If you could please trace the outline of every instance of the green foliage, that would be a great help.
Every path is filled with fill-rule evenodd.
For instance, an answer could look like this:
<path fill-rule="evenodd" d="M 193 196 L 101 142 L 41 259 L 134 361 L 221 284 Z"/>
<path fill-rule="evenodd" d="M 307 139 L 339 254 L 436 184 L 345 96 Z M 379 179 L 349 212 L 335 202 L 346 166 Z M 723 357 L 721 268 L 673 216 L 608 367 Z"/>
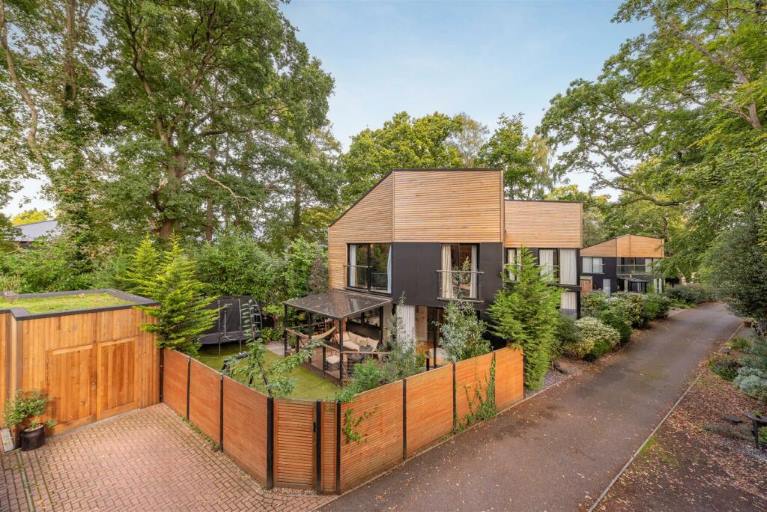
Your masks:
<path fill-rule="evenodd" d="M 266 357 L 267 348 L 263 339 L 259 338 L 252 320 L 255 309 L 252 303 L 241 306 L 241 323 L 246 339 L 246 357 L 242 360 L 231 366 L 233 375 L 239 380 L 246 383 L 252 387 L 258 387 L 262 389 L 271 397 L 285 397 L 290 395 L 295 387 L 295 381 L 289 376 L 293 370 L 310 359 L 313 351 L 319 343 L 309 343 L 293 354 L 282 358 L 274 364 L 267 364 Z"/>
<path fill-rule="evenodd" d="M 345 403 L 349 402 L 358 394 L 368 390 L 373 389 L 385 383 L 386 375 L 382 364 L 377 360 L 373 358 L 369 358 L 355 366 L 351 380 L 342 389 L 337 396 L 337 400 Z"/>
<path fill-rule="evenodd" d="M 461 130 L 460 120 L 440 113 L 435 113 L 419 118 L 413 118 L 404 111 L 396 114 L 379 129 L 365 129 L 353 137 L 349 149 L 342 157 L 341 163 L 345 173 L 346 186 L 343 192 L 343 202 L 349 205 L 366 192 L 389 171 L 396 168 L 441 168 L 460 167 L 462 160 L 459 150 L 450 143 L 451 137 Z"/>
<path fill-rule="evenodd" d="M 195 254 L 197 265 L 197 276 L 206 284 L 208 292 L 213 295 L 250 295 L 261 304 L 276 302 L 283 297 L 274 295 L 282 288 L 280 281 L 283 267 L 283 261 L 260 247 L 253 237 L 242 233 L 234 233 L 225 235 L 212 242 L 206 242 L 198 248 Z"/>
<path fill-rule="evenodd" d="M 709 368 L 715 373 L 724 379 L 730 381 L 734 380 L 738 376 L 738 371 L 741 366 L 737 359 L 729 356 L 720 356 L 722 355 L 713 357 L 709 361 Z"/>
<path fill-rule="evenodd" d="M 647 321 L 664 318 L 667 318 L 671 305 L 671 300 L 666 296 L 655 293 L 649 293 L 644 295 L 643 300 L 643 310 L 642 315 L 646 322 Z"/>
<path fill-rule="evenodd" d="M 162 255 L 149 236 L 145 236 L 129 259 L 126 268 L 115 277 L 121 288 L 132 293 L 143 296 L 149 296 L 151 284 L 163 269 Z"/>
<path fill-rule="evenodd" d="M 458 427 L 460 429 L 466 428 L 477 422 L 490 419 L 497 414 L 496 397 L 496 362 L 493 357 L 489 371 L 489 377 L 485 383 L 483 397 L 483 386 L 480 384 L 475 388 L 473 397 L 469 395 L 468 389 L 465 390 L 470 411 Z"/>
<path fill-rule="evenodd" d="M 549 165 L 549 149 L 544 138 L 538 135 L 528 136 L 525 131 L 522 114 L 511 116 L 501 115 L 498 120 L 498 127 L 486 143 L 480 148 L 478 160 L 483 166 L 502 170 L 504 175 L 504 184 L 507 197 L 514 199 L 542 199 L 547 192 L 561 176 L 553 172 Z"/>
<path fill-rule="evenodd" d="M 728 346 L 733 350 L 740 351 L 748 350 L 751 346 L 751 343 L 748 338 L 740 337 L 736 337 L 728 342 Z"/>
<path fill-rule="evenodd" d="M 734 311 L 741 315 L 751 317 L 767 329 L 767 246 L 760 245 L 760 227 L 755 213 L 751 212 L 742 219 L 739 219 L 734 225 L 720 233 L 706 256 L 706 262 L 708 281 L 717 289 L 718 295 L 728 303 Z"/>
<path fill-rule="evenodd" d="M 382 367 L 385 382 L 393 382 L 419 373 L 424 370 L 425 360 L 425 355 L 416 353 L 415 344 L 394 343 L 390 345 Z"/>
<path fill-rule="evenodd" d="M 713 300 L 713 295 L 710 289 L 700 284 L 688 284 L 686 285 L 679 285 L 665 290 L 665 295 L 674 302 L 690 305 L 699 304 Z"/>
<path fill-rule="evenodd" d="M 18 292 L 23 293 L 50 291 L 64 291 L 86 289 L 93 287 L 94 283 L 94 275 L 90 273 L 81 273 L 73 263 L 71 259 L 72 250 L 70 244 L 66 239 L 61 238 L 54 241 L 34 243 L 31 249 L 23 249 L 10 253 L 0 253 L 0 274 L 7 276 L 16 276 L 13 282 L 18 283 Z"/>
<path fill-rule="evenodd" d="M 541 387 L 550 364 L 559 316 L 560 290 L 541 275 L 539 267 L 530 251 L 522 247 L 519 258 L 522 267 L 515 270 L 517 280 L 513 283 L 506 283 L 505 287 L 497 293 L 494 301 L 488 308 L 493 333 L 507 341 L 511 345 L 522 348 L 524 353 L 525 383 L 528 388 L 537 389 Z"/>
<path fill-rule="evenodd" d="M 742 366 L 738 371 L 737 375 L 734 379 L 733 382 L 741 391 L 754 398 L 763 402 L 767 402 L 767 370 L 760 369 L 746 366 Z"/>
<path fill-rule="evenodd" d="M 195 264 L 185 253 L 175 238 L 169 250 L 163 254 L 161 266 L 156 276 L 142 280 L 140 286 L 146 296 L 157 301 L 159 306 L 139 306 L 143 311 L 156 321 L 143 325 L 145 331 L 156 334 L 159 347 L 164 348 L 172 348 L 191 355 L 196 353 L 199 345 L 198 337 L 213 325 L 218 316 L 218 311 L 208 307 L 213 300 L 204 295 L 204 286 L 195 276 Z M 143 251 L 140 245 L 134 256 L 134 262 Z"/>
<path fill-rule="evenodd" d="M 554 348 L 552 351 L 552 356 L 556 357 L 562 354 L 566 351 L 565 347 L 576 344 L 580 341 L 580 333 L 575 323 L 575 319 L 567 315 L 560 315 L 557 326 Z"/>
<path fill-rule="evenodd" d="M 623 2 L 613 21 L 638 23 L 648 28 L 619 47 L 618 52 L 606 60 L 601 74 L 595 81 L 574 80 L 565 94 L 556 96 L 542 122 L 541 133 L 548 137 L 558 154 L 557 167 L 563 171 L 591 173 L 596 187 L 613 187 L 623 192 L 622 202 L 633 227 L 640 223 L 669 240 L 670 257 L 663 267 L 691 277 L 716 236 L 731 227 L 736 217 L 767 195 L 767 182 L 762 178 L 767 147 L 764 137 L 766 103 L 764 66 L 767 62 L 767 27 L 761 2 L 723 3 L 717 0 L 686 0 L 667 2 L 652 0 L 628 0 Z M 652 205 L 644 209 L 650 216 L 633 215 L 640 210 L 629 205 Z M 763 210 L 756 214 L 761 224 L 766 224 Z"/>
<path fill-rule="evenodd" d="M 582 316 L 586 316 L 597 317 L 607 306 L 607 297 L 603 292 L 593 291 L 592 292 L 581 294 L 581 312 Z"/>
<path fill-rule="evenodd" d="M 644 303 L 643 294 L 628 292 L 617 292 L 608 301 L 609 305 L 619 304 L 623 311 L 625 318 L 631 327 L 640 327 L 644 325 L 644 319 L 643 315 Z"/>
<path fill-rule="evenodd" d="M 483 337 L 486 327 L 485 323 L 479 319 L 476 312 L 471 304 L 465 301 L 450 301 L 445 308 L 443 321 L 440 327 L 440 344 L 447 354 L 448 361 L 455 362 L 489 352 L 491 348 L 489 341 Z"/>
<path fill-rule="evenodd" d="M 618 331 L 595 318 L 589 317 L 585 317 L 575 321 L 581 335 L 581 341 L 570 346 L 569 351 L 571 356 L 594 360 L 600 357 L 614 348 L 620 340 L 620 335 Z"/>
<path fill-rule="evenodd" d="M 13 216 L 11 219 L 12 224 L 16 226 L 44 221 L 51 218 L 49 212 L 32 208 L 34 209 L 25 210 Z"/>
<path fill-rule="evenodd" d="M 600 312 L 598 317 L 600 321 L 616 330 L 620 334 L 620 343 L 625 343 L 629 340 L 632 333 L 632 327 L 627 312 L 626 303 L 623 301 L 610 301 L 605 309 Z"/>
<path fill-rule="evenodd" d="M 287 297 L 300 297 L 324 290 L 326 286 L 326 281 L 321 283 L 316 279 L 310 279 L 314 270 L 316 273 L 316 263 L 318 259 L 323 262 L 327 259 L 322 248 L 317 242 L 309 242 L 299 237 L 291 243 L 285 253 L 285 266 L 283 274 L 283 290 Z M 321 287 L 320 289 L 311 289 L 310 284 Z"/>
<path fill-rule="evenodd" d="M 45 412 L 48 402 L 47 397 L 36 391 L 30 392 L 19 391 L 14 398 L 7 401 L 4 408 L 4 415 L 6 426 L 11 428 L 32 429 L 39 427 L 42 423 L 40 418 Z M 55 421 L 50 420 L 44 424 L 50 427 L 55 426 Z"/>

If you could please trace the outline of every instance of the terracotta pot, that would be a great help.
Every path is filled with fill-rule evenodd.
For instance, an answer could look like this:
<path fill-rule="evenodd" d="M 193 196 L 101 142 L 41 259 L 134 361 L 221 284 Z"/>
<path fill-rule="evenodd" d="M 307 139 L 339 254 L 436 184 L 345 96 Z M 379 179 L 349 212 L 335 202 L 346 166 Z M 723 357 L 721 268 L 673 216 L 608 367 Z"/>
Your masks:
<path fill-rule="evenodd" d="M 28 451 L 36 449 L 45 444 L 45 430 L 44 425 L 39 425 L 38 427 L 31 429 L 25 429 L 20 432 L 20 443 L 22 451 Z"/>

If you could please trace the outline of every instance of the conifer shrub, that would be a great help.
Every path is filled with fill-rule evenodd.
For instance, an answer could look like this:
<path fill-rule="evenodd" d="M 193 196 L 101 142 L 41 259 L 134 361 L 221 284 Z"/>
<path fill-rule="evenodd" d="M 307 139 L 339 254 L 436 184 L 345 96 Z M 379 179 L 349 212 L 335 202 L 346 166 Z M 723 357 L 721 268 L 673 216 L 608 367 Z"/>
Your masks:
<path fill-rule="evenodd" d="M 198 336 L 213 326 L 218 316 L 218 310 L 208 307 L 214 300 L 204 295 L 204 285 L 195 277 L 195 264 L 184 252 L 177 240 L 174 239 L 170 248 L 162 255 L 156 275 L 149 275 L 144 278 L 136 274 L 130 274 L 136 290 L 145 296 L 158 302 L 158 306 L 137 306 L 156 321 L 142 325 L 143 330 L 156 334 L 159 348 L 170 348 L 195 356 L 199 347 Z M 129 268 L 136 270 L 143 269 L 150 274 L 153 268 L 152 258 L 147 257 L 151 254 L 143 242 L 137 249 Z"/>
<path fill-rule="evenodd" d="M 531 389 L 539 389 L 550 366 L 560 314 L 558 309 L 561 291 L 545 277 L 541 276 L 540 268 L 529 250 L 523 248 L 520 252 L 519 265 L 514 269 L 516 281 L 506 282 L 504 287 L 497 293 L 493 303 L 489 306 L 488 311 L 491 321 L 491 329 L 494 334 L 506 340 L 509 345 L 522 348 L 524 356 L 525 385 Z"/>

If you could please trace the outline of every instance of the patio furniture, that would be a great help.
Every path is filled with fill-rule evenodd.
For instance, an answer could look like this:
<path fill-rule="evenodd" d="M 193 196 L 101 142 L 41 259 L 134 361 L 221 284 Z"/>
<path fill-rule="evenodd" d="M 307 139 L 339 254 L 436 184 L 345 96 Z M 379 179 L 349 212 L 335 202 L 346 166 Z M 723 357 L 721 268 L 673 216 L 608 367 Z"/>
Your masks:
<path fill-rule="evenodd" d="M 312 361 L 315 368 L 322 371 L 324 376 L 337 370 L 338 375 L 329 375 L 343 384 L 348 375 L 348 371 L 367 356 L 380 357 L 382 353 L 376 351 L 383 345 L 384 329 L 379 326 L 384 325 L 384 307 L 393 301 L 390 297 L 375 296 L 337 289 L 331 289 L 326 292 L 305 297 L 292 299 L 284 302 L 286 319 L 290 318 L 290 309 L 303 313 L 297 316 L 306 324 L 286 328 L 284 336 L 284 352 L 287 356 L 290 348 L 288 337 L 295 336 L 299 341 L 309 334 L 303 334 L 307 329 L 317 325 L 323 325 L 323 322 L 315 323 L 315 319 L 319 317 L 333 323 L 337 330 L 335 335 L 330 339 L 324 339 Z M 362 317 L 362 320 L 377 312 L 377 326 L 348 322 L 346 321 Z M 351 331 L 351 328 L 378 337 L 377 341 L 369 336 L 361 336 Z"/>

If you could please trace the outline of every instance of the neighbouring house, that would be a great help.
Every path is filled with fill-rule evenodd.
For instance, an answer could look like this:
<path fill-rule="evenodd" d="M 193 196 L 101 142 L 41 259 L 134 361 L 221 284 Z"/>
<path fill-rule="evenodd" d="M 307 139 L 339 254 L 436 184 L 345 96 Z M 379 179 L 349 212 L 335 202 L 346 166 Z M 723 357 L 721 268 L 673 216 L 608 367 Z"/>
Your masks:
<path fill-rule="evenodd" d="M 401 335 L 417 344 L 433 365 L 441 365 L 438 349 L 439 326 L 444 308 L 449 301 L 460 299 L 471 302 L 482 315 L 502 285 L 505 265 L 516 263 L 520 247 L 530 248 L 545 272 L 563 288 L 561 308 L 566 314 L 577 315 L 579 308 L 579 252 L 582 245 L 582 204 L 577 202 L 505 200 L 502 172 L 488 169 L 397 169 L 389 173 L 330 226 L 328 232 L 329 292 L 288 301 L 285 307 L 308 313 L 313 319 L 321 318 L 316 327 L 299 334 L 305 342 L 313 335 L 326 341 L 321 354 L 317 351 L 314 366 L 343 380 L 351 362 L 362 359 L 363 352 L 374 353 L 381 349 L 392 315 L 396 315 Z"/>
<path fill-rule="evenodd" d="M 47 220 L 36 222 L 14 226 L 18 234 L 14 235 L 13 241 L 21 247 L 28 247 L 37 240 L 43 238 L 54 238 L 60 235 L 61 229 L 56 220 Z"/>
<path fill-rule="evenodd" d="M 617 237 L 581 250 L 582 267 L 581 280 L 581 290 L 585 293 L 598 289 L 608 294 L 617 291 L 626 291 L 644 293 L 653 290 L 659 292 L 663 291 L 664 281 L 658 263 L 664 256 L 664 240 L 656 238 L 629 234 Z"/>

